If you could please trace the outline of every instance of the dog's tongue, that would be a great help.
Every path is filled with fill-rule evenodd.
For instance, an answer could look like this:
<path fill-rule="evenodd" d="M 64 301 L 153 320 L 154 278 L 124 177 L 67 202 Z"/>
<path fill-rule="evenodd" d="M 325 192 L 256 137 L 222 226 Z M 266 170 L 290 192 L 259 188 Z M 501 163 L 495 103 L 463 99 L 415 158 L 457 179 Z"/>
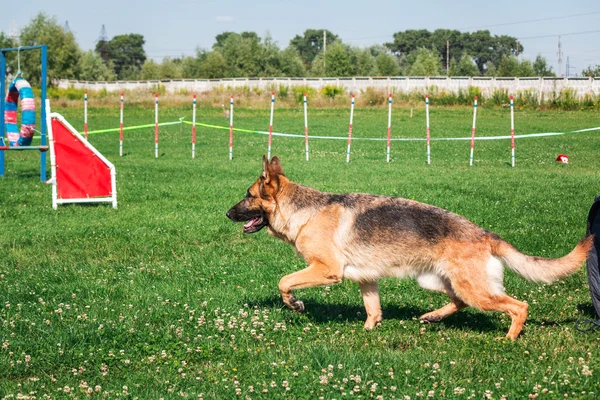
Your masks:
<path fill-rule="evenodd" d="M 262 219 L 262 217 L 256 217 L 251 220 L 246 224 L 242 227 L 245 229 L 248 229 L 259 223 Z"/>

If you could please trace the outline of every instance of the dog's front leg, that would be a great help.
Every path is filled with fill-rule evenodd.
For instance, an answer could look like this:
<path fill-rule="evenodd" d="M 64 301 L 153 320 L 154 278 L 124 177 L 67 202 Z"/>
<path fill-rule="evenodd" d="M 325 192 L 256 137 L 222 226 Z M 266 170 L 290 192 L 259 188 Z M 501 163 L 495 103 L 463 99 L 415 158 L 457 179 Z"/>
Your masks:
<path fill-rule="evenodd" d="M 370 330 L 376 327 L 382 320 L 382 316 L 378 286 L 378 281 L 372 282 L 361 282 L 359 283 L 363 300 L 367 314 L 367 319 L 363 329 Z"/>
<path fill-rule="evenodd" d="M 332 268 L 320 262 L 313 262 L 306 269 L 284 276 L 279 283 L 279 287 L 284 303 L 291 309 L 301 314 L 304 310 L 304 303 L 293 296 L 292 290 L 333 284 L 341 282 L 342 278 L 342 272 L 341 268 Z"/>

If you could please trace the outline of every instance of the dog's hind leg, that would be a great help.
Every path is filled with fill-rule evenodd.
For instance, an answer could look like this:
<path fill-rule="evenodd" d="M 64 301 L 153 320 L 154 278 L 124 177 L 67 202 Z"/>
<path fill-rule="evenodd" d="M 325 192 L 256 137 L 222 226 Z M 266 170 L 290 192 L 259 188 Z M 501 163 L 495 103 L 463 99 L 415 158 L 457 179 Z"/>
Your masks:
<path fill-rule="evenodd" d="M 420 317 L 420 321 L 427 323 L 438 322 L 444 318 L 468 306 L 458 298 L 454 292 L 448 280 L 433 273 L 426 273 L 428 274 L 423 274 L 417 277 L 417 281 L 421 287 L 425 289 L 445 293 L 450 297 L 451 302 L 436 310 L 426 313 Z"/>
<path fill-rule="evenodd" d="M 306 268 L 300 271 L 284 276 L 279 283 L 279 287 L 284 303 L 291 309 L 301 314 L 304 310 L 304 303 L 293 296 L 292 290 L 333 284 L 341 282 L 343 273 L 341 268 L 332 268 L 320 262 L 315 261 Z"/>
<path fill-rule="evenodd" d="M 367 319 L 363 329 L 370 330 L 377 326 L 382 320 L 382 316 L 378 286 L 378 281 L 372 282 L 363 282 L 359 283 L 363 300 L 367 314 Z"/>
<path fill-rule="evenodd" d="M 464 302 L 457 298 L 453 298 L 451 302 L 438 309 L 422 315 L 420 318 L 420 320 L 426 323 L 438 322 L 443 319 L 467 307 L 467 306 Z"/>
<path fill-rule="evenodd" d="M 468 260 L 461 260 L 462 267 L 456 270 L 460 272 L 451 278 L 451 284 L 453 289 L 457 296 L 466 304 L 484 311 L 498 311 L 503 312 L 511 317 L 512 322 L 506 338 L 515 341 L 521 331 L 528 313 L 528 305 L 506 295 L 498 284 L 496 276 L 489 276 L 489 272 L 486 268 L 486 261 L 472 258 Z"/>

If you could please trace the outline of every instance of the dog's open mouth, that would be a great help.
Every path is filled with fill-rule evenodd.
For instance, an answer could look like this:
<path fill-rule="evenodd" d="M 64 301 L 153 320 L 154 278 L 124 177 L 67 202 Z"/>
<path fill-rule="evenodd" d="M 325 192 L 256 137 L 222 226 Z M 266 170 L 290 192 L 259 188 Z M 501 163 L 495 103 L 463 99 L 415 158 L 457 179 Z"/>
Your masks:
<path fill-rule="evenodd" d="M 259 216 L 253 218 L 246 223 L 243 227 L 243 232 L 246 233 L 253 233 L 257 232 L 267 225 L 266 219 L 262 217 L 264 216 Z"/>

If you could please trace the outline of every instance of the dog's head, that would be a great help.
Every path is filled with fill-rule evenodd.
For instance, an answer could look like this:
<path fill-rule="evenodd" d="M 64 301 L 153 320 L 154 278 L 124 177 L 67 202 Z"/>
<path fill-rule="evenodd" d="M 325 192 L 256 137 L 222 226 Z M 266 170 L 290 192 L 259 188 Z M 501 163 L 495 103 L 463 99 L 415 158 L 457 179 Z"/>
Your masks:
<path fill-rule="evenodd" d="M 285 179 L 285 177 L 279 160 L 275 155 L 270 162 L 264 154 L 262 161 L 263 166 L 261 175 L 248 190 L 245 198 L 231 208 L 226 214 L 229 219 L 235 222 L 247 222 L 243 227 L 243 233 L 254 233 L 269 225 L 269 218 L 275 212 L 276 206 L 275 199 L 282 185 L 282 178 Z"/>

